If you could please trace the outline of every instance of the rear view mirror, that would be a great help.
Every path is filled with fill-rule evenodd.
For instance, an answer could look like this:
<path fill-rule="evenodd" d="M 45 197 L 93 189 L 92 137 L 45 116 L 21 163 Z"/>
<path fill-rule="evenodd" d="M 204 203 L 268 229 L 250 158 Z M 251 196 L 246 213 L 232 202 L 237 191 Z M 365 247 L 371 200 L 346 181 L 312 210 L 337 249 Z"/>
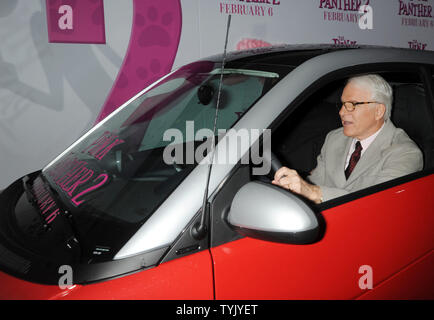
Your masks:
<path fill-rule="evenodd" d="M 212 100 L 214 96 L 214 90 L 212 86 L 208 85 L 204 85 L 200 86 L 197 92 L 197 95 L 200 103 L 204 105 L 208 105 Z"/>
<path fill-rule="evenodd" d="M 296 196 L 289 192 L 279 187 L 273 185 L 260 182 L 249 182 L 240 189 L 236 194 L 233 200 L 230 211 L 227 218 L 229 225 L 239 233 L 245 236 L 265 240 L 284 243 L 295 244 L 305 244 L 312 243 L 318 240 L 320 227 L 316 216 L 309 206 Z"/>

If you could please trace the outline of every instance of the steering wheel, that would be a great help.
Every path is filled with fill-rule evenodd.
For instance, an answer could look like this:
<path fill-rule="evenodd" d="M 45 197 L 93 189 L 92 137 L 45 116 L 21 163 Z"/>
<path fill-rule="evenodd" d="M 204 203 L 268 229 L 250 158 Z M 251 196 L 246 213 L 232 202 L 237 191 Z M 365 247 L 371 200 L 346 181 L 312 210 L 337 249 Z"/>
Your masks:
<path fill-rule="evenodd" d="M 279 169 L 283 166 L 281 162 L 277 156 L 271 151 L 271 173 L 273 178 L 278 169 Z"/>
<path fill-rule="evenodd" d="M 117 172 L 117 173 L 122 174 L 124 169 L 128 162 L 133 161 L 134 161 L 134 157 L 129 153 L 127 153 L 120 149 L 117 150 L 116 151 L 115 149 L 113 162 L 116 168 Z"/>

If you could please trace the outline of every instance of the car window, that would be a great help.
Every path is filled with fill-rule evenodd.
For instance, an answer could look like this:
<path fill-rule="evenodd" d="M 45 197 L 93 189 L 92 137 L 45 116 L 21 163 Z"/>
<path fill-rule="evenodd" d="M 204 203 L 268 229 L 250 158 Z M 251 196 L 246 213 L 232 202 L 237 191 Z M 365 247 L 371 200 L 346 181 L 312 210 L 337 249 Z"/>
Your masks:
<path fill-rule="evenodd" d="M 339 79 L 324 85 L 313 93 L 290 114 L 272 134 L 272 150 L 281 160 L 283 165 L 296 170 L 304 179 L 308 179 L 311 172 L 318 165 L 317 160 L 326 137 L 330 131 L 340 128 L 342 124 L 338 112 L 341 106 L 340 98 L 347 79 Z M 405 72 L 381 72 L 380 74 L 392 87 L 394 92 L 393 97 L 394 101 L 392 110 L 391 121 L 397 128 L 403 129 L 423 153 L 424 163 L 424 168 L 428 168 L 433 166 L 432 148 L 434 139 L 434 131 L 429 116 L 427 101 L 424 84 L 417 73 Z M 350 191 L 362 190 L 357 188 Z M 338 187 L 333 184 L 333 188 Z M 372 185 L 378 184 L 373 182 Z M 380 183 L 385 181 L 377 181 Z"/>
<path fill-rule="evenodd" d="M 317 159 L 327 133 L 341 126 L 341 122 L 338 113 L 338 103 L 344 85 L 344 81 L 338 81 L 328 84 L 315 92 L 303 103 L 277 128 L 273 130 L 272 137 L 272 150 L 279 158 L 284 166 L 295 169 L 305 178 L 311 170 L 315 168 Z"/>

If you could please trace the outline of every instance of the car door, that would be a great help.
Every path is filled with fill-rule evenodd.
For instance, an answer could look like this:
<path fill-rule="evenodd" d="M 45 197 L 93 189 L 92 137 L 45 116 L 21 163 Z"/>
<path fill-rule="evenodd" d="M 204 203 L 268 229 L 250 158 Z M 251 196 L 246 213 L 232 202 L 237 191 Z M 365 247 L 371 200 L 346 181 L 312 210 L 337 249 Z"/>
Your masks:
<path fill-rule="evenodd" d="M 315 243 L 305 245 L 285 244 L 238 236 L 227 226 L 226 218 L 234 195 L 238 189 L 252 178 L 246 168 L 240 166 L 227 182 L 213 202 L 213 231 L 211 245 L 211 252 L 214 265 L 215 299 L 295 299 L 434 298 L 433 280 L 434 260 L 433 248 L 434 204 L 432 194 L 434 180 L 431 158 L 423 171 L 380 184 L 312 207 L 322 221 L 323 230 L 322 237 Z M 432 84 L 426 75 L 427 69 L 421 68 L 419 74 L 426 99 L 424 124 L 413 123 L 413 128 L 427 126 L 432 128 Z M 424 154 L 432 152 L 431 140 L 424 138 Z M 366 68 L 362 72 L 384 71 Z M 390 66 L 386 70 L 396 69 Z"/>

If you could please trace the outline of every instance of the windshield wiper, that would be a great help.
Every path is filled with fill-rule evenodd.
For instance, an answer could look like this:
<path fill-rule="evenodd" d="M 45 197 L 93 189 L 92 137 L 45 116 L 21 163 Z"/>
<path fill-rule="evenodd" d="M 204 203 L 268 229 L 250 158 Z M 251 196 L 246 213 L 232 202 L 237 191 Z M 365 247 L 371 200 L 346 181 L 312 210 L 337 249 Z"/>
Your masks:
<path fill-rule="evenodd" d="M 28 201 L 36 211 L 41 221 L 42 226 L 44 230 L 45 231 L 49 231 L 50 227 L 46 222 L 40 209 L 37 204 L 37 202 L 33 194 L 30 189 L 30 179 L 28 175 L 26 175 L 26 176 L 22 178 L 23 188 L 26 194 Z"/>
<path fill-rule="evenodd" d="M 217 74 L 237 74 L 250 76 L 266 78 L 279 78 L 279 74 L 274 72 L 262 71 L 246 69 L 226 69 L 224 70 L 220 68 L 218 68 L 211 71 L 210 74 L 214 75 Z"/>

